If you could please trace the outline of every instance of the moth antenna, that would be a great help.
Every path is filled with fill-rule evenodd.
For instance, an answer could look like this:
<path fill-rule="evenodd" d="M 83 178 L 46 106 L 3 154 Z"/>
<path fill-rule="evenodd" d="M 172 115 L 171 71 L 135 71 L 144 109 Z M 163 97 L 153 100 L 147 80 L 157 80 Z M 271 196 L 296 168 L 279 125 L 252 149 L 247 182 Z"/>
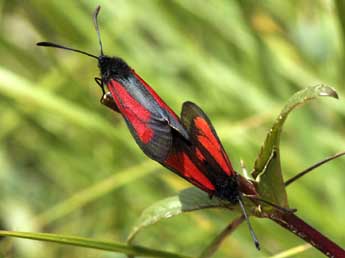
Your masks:
<path fill-rule="evenodd" d="M 249 218 L 245 209 L 241 195 L 239 195 L 238 198 L 239 204 L 243 214 L 248 226 L 249 230 L 250 233 L 255 245 L 258 251 L 259 249 L 260 251 L 260 244 L 251 225 Z"/>
<path fill-rule="evenodd" d="M 89 56 L 98 60 L 98 57 L 87 52 L 72 48 L 60 45 L 55 43 L 49 42 L 39 42 L 35 44 L 38 46 L 49 47 L 58 48 L 71 51 L 76 52 Z"/>
<path fill-rule="evenodd" d="M 98 5 L 95 10 L 93 17 L 94 25 L 96 30 L 99 43 L 101 55 L 102 56 L 104 55 L 103 50 L 102 42 L 99 28 L 98 21 L 97 17 L 98 17 L 99 12 L 101 8 L 100 5 Z"/>

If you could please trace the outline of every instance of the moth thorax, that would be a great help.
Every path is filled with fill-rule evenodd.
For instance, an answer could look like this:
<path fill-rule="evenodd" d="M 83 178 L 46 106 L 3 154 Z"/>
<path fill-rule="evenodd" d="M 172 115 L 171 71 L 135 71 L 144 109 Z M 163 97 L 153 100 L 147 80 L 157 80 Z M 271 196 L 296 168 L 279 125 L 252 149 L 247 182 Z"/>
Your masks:
<path fill-rule="evenodd" d="M 126 79 L 131 75 L 132 70 L 127 64 L 127 63 L 120 58 L 116 57 L 101 56 L 97 59 L 99 60 L 98 64 L 101 74 L 103 80 L 106 84 L 109 80 L 113 79 L 117 80 Z"/>
<path fill-rule="evenodd" d="M 224 180 L 218 184 L 217 185 L 217 192 L 216 194 L 219 198 L 230 201 L 232 204 L 236 204 L 238 202 L 239 192 L 239 187 L 236 174 L 231 176 L 229 176 Z"/>

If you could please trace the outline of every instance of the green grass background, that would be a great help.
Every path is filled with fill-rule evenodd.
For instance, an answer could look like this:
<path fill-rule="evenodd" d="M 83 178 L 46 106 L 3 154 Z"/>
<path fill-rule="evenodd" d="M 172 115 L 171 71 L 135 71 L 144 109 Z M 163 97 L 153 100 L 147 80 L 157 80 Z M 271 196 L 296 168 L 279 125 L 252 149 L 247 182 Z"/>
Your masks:
<path fill-rule="evenodd" d="M 251 169 L 268 130 L 282 106 L 293 93 L 307 86 L 324 83 L 337 88 L 341 100 L 324 99 L 316 101 L 293 113 L 287 122 L 282 138 L 281 153 L 284 176 L 288 178 L 324 157 L 345 149 L 345 102 L 343 98 L 345 75 L 345 2 L 341 0 L 265 1 L 142 0 L 12 1 L 0 0 L 0 229 L 49 232 L 75 235 L 107 240 L 123 241 L 143 209 L 161 199 L 175 194 L 189 184 L 147 158 L 135 144 L 120 116 L 99 104 L 100 90 L 92 79 L 99 74 L 95 60 L 81 55 L 55 49 L 37 48 L 34 43 L 45 40 L 56 42 L 94 53 L 99 51 L 91 16 L 97 4 L 103 6 L 99 18 L 105 53 L 122 57 L 143 77 L 178 114 L 183 101 L 190 100 L 201 106 L 212 120 L 236 170 L 240 169 L 240 158 Z M 299 209 L 297 214 L 340 245 L 345 246 L 345 185 L 344 160 L 340 158 L 290 186 L 288 190 L 290 206 Z M 153 248 L 172 251 L 196 256 L 235 215 L 221 210 L 212 210 L 192 213 L 161 222 L 140 234 L 135 243 Z M 242 225 L 224 244 L 218 252 L 216 257 L 267 257 L 305 242 L 267 220 L 251 219 L 263 249 L 260 253 L 255 250 L 246 226 Z M 53 244 L 3 238 L 0 242 L 0 253 L 5 257 L 124 257 L 117 254 Z M 310 249 L 297 257 L 323 257 L 317 250 Z"/>

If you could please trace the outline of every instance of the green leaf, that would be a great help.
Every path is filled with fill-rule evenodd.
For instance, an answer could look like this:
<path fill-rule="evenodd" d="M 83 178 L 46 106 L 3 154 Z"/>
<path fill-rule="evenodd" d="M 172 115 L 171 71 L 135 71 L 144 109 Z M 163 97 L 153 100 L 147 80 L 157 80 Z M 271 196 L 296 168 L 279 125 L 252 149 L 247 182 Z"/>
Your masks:
<path fill-rule="evenodd" d="M 144 210 L 128 237 L 127 242 L 131 243 L 137 234 L 144 228 L 148 226 L 156 223 L 163 219 L 169 218 L 183 213 L 202 209 L 218 207 L 229 207 L 229 203 L 220 200 L 216 198 L 210 199 L 207 193 L 204 192 L 197 188 L 193 187 L 184 190 L 180 192 L 178 196 L 167 198 L 156 203 Z"/>
<path fill-rule="evenodd" d="M 262 198 L 275 203 L 283 207 L 287 207 L 287 198 L 281 168 L 279 145 L 280 141 L 280 137 L 283 127 L 285 121 L 290 112 L 297 107 L 305 103 L 318 97 L 327 96 L 335 98 L 339 98 L 335 90 L 328 86 L 322 84 L 315 86 L 306 88 L 298 92 L 291 97 L 277 118 L 266 137 L 265 141 L 257 158 L 254 165 L 254 170 L 251 175 L 258 181 L 258 190 Z"/>
<path fill-rule="evenodd" d="M 130 255 L 141 256 L 157 257 L 176 258 L 189 258 L 187 256 L 156 250 L 138 246 L 130 246 L 122 244 L 112 242 L 104 241 L 98 241 L 88 238 L 56 234 L 44 233 L 21 232 L 9 231 L 0 231 L 0 236 L 4 236 L 44 241 L 76 246 L 108 251 L 122 253 Z"/>

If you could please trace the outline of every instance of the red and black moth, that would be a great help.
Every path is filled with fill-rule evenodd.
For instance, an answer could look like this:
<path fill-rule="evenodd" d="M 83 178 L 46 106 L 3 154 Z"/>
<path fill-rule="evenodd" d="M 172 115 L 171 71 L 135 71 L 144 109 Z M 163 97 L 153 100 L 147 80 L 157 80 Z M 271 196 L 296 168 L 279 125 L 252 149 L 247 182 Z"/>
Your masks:
<path fill-rule="evenodd" d="M 146 155 L 169 169 L 204 191 L 208 193 L 210 197 L 214 196 L 232 203 L 239 204 L 246 219 L 256 247 L 259 249 L 259 243 L 253 231 L 243 204 L 242 197 L 251 197 L 241 193 L 241 177 L 235 172 L 214 128 L 206 114 L 197 106 L 190 102 L 184 102 L 180 120 L 174 112 L 142 78 L 119 57 L 111 57 L 104 55 L 97 19 L 100 7 L 98 6 L 93 17 L 99 41 L 101 52 L 100 56 L 93 55 L 83 51 L 48 42 L 38 42 L 37 46 L 53 47 L 73 51 L 89 56 L 98 60 L 98 65 L 102 78 L 95 78 L 103 93 L 101 103 L 115 111 L 121 113 L 131 133 L 139 146 Z M 263 202 L 279 209 L 290 212 L 291 211 L 255 197 L 254 200 Z M 109 91 L 105 91 L 105 85 Z"/>
<path fill-rule="evenodd" d="M 243 196 L 255 202 L 262 202 L 271 206 L 284 212 L 293 212 L 294 210 L 281 207 L 258 197 L 254 186 L 251 182 L 235 172 L 218 136 L 210 120 L 200 107 L 193 103 L 188 101 L 183 104 L 181 115 L 181 123 L 186 129 L 189 135 L 189 142 L 178 135 L 174 136 L 173 147 L 166 161 L 162 164 L 197 187 L 208 193 L 211 199 L 214 196 L 220 199 L 228 201 L 233 204 L 239 204 L 244 217 L 247 222 L 251 236 L 257 249 L 260 250 L 259 242 L 253 230 L 243 203 Z"/>
<path fill-rule="evenodd" d="M 191 102 L 184 102 L 181 114 L 181 121 L 183 125 L 187 130 L 190 137 L 188 142 L 184 139 L 178 136 L 174 137 L 174 142 L 172 151 L 163 165 L 184 178 L 196 186 L 209 194 L 210 198 L 214 196 L 227 201 L 233 204 L 239 204 L 243 214 L 248 224 L 249 230 L 257 249 L 260 250 L 260 245 L 250 223 L 246 210 L 245 210 L 240 189 L 240 183 L 239 178 L 232 165 L 223 147 L 211 122 L 205 113 L 195 104 Z"/>
<path fill-rule="evenodd" d="M 84 54 L 98 60 L 98 65 L 101 74 L 101 78 L 94 78 L 102 90 L 103 94 L 101 101 L 103 104 L 122 114 L 131 133 L 144 153 L 152 159 L 163 163 L 172 148 L 173 134 L 177 133 L 188 141 L 189 137 L 185 129 L 181 124 L 178 117 L 173 111 L 158 95 L 125 61 L 118 57 L 111 57 L 104 55 L 97 19 L 100 8 L 98 5 L 94 15 L 94 21 L 99 41 L 101 52 L 100 56 L 96 56 L 83 51 L 63 46 L 49 42 L 40 42 L 36 44 L 39 46 L 52 47 L 65 49 Z M 104 89 L 105 84 L 109 91 L 106 93 Z"/>

